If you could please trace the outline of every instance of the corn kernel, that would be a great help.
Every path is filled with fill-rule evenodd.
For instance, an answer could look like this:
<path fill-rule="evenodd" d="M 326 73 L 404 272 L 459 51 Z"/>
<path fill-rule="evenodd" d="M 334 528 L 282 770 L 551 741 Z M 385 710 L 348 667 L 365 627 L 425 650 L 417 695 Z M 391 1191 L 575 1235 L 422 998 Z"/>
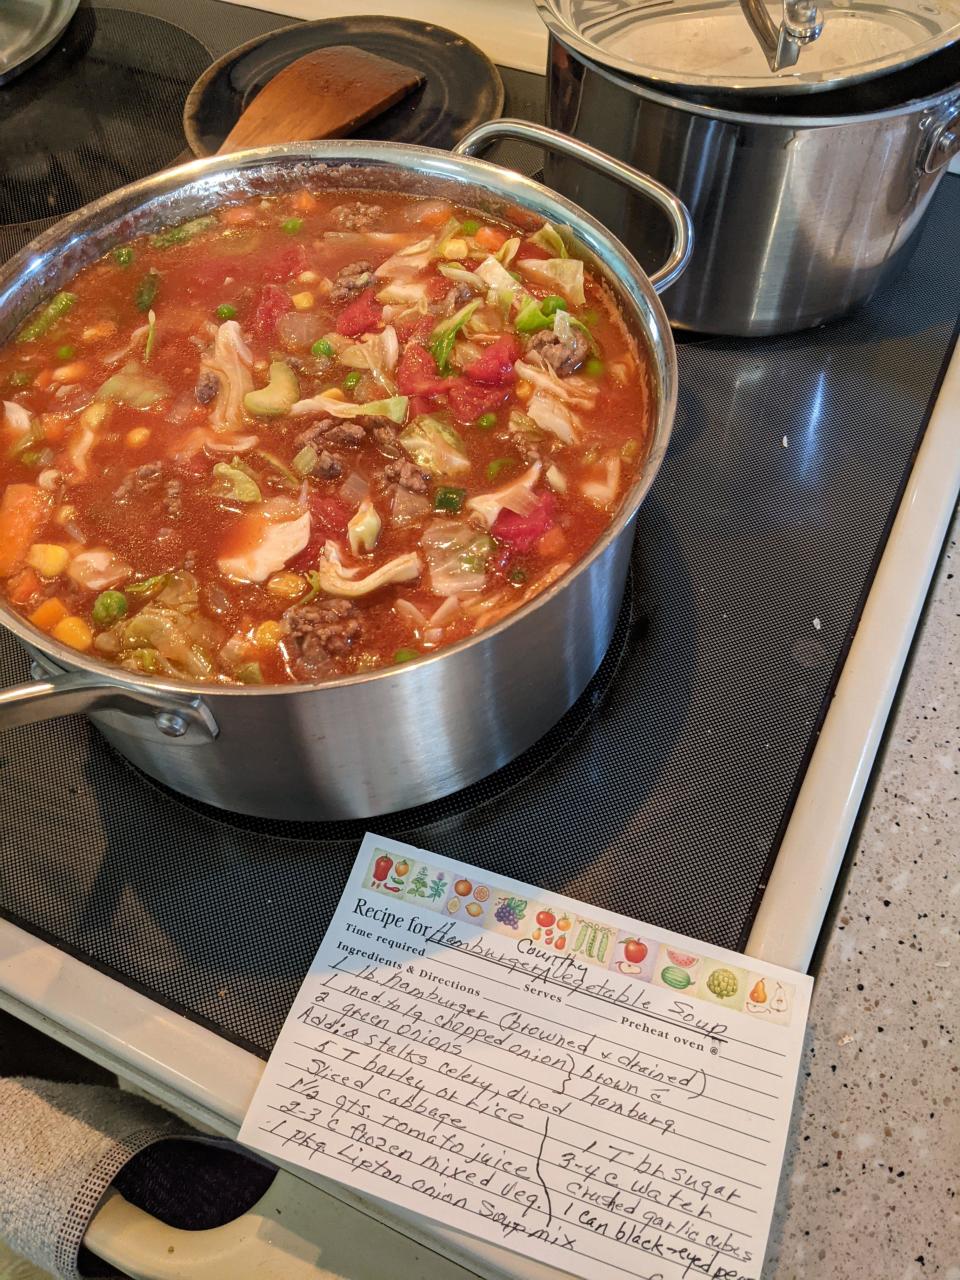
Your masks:
<path fill-rule="evenodd" d="M 137 448 L 141 447 L 149 440 L 151 433 L 149 428 L 145 427 L 138 427 L 130 430 L 126 436 L 126 441 L 127 445 L 133 448 Z"/>
<path fill-rule="evenodd" d="M 309 291 L 303 291 L 292 295 L 291 300 L 293 306 L 299 311 L 308 311 L 314 306 L 314 294 Z"/>
<path fill-rule="evenodd" d="M 468 255 L 469 249 L 466 240 L 461 238 L 452 238 L 446 242 L 442 250 L 444 258 L 460 260 L 465 259 Z"/>
<path fill-rule="evenodd" d="M 43 576 L 51 578 L 61 574 L 69 562 L 69 554 L 66 548 L 57 544 L 37 543 L 30 547 L 27 556 L 27 564 Z"/>
<path fill-rule="evenodd" d="M 516 395 L 521 399 L 528 399 L 532 393 L 533 388 L 531 384 L 528 382 L 522 380 L 517 383 L 515 390 Z"/>
<path fill-rule="evenodd" d="M 93 634 L 90 627 L 83 619 L 77 616 L 68 616 L 63 618 L 53 627 L 52 634 L 54 638 L 67 645 L 80 651 L 85 651 L 90 648 L 93 641 Z"/>
<path fill-rule="evenodd" d="M 62 620 L 66 618 L 68 611 L 59 599 L 54 597 L 43 601 L 28 617 L 28 620 L 39 629 L 49 632 Z"/>
<path fill-rule="evenodd" d="M 281 639 L 283 632 L 280 624 L 272 619 L 262 623 L 255 629 L 253 637 L 255 643 L 258 648 L 267 649 L 276 647 Z"/>
<path fill-rule="evenodd" d="M 58 509 L 55 514 L 54 518 L 57 523 L 63 525 L 72 519 L 76 513 L 76 507 L 72 504 L 63 504 Z"/>
<path fill-rule="evenodd" d="M 324 397 L 342 400 L 346 398 L 343 390 L 339 387 L 334 386 L 324 390 L 322 393 Z"/>
<path fill-rule="evenodd" d="M 316 272 L 309 270 L 304 270 L 297 278 L 299 283 L 310 284 L 318 282 L 320 278 Z"/>
<path fill-rule="evenodd" d="M 295 599 L 302 595 L 307 585 L 303 577 L 291 572 L 281 572 L 273 575 L 266 584 L 266 589 L 273 594 L 288 599 Z"/>

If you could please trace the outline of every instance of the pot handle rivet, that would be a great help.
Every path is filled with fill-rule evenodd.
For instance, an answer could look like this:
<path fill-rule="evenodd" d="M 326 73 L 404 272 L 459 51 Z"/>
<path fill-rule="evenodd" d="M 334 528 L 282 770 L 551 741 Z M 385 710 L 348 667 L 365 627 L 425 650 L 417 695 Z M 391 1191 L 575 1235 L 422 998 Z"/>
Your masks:
<path fill-rule="evenodd" d="M 670 255 L 662 267 L 648 277 L 659 294 L 680 276 L 689 263 L 693 248 L 693 229 L 691 217 L 685 204 L 669 189 L 649 176 L 589 145 L 552 129 L 522 120 L 505 118 L 484 123 L 467 134 L 453 149 L 453 154 L 471 156 L 499 138 L 509 137 L 564 154 L 610 177 L 653 201 L 669 219 L 673 233 L 673 245 Z"/>
<path fill-rule="evenodd" d="M 184 736 L 188 729 L 188 722 L 181 713 L 169 711 L 158 711 L 155 716 L 155 722 L 160 732 L 169 737 L 178 738 Z"/>

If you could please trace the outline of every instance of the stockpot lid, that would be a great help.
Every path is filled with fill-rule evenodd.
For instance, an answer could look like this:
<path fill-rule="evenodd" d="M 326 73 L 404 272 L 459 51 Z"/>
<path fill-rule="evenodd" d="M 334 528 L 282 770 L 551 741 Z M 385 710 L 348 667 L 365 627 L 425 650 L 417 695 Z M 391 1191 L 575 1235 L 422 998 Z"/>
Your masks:
<path fill-rule="evenodd" d="M 809 0 L 535 0 L 548 29 L 567 46 L 604 65 L 663 87 L 709 93 L 797 94 L 833 90 L 888 73 L 921 60 L 955 43 L 960 58 L 960 0 L 849 0 L 847 4 Z"/>

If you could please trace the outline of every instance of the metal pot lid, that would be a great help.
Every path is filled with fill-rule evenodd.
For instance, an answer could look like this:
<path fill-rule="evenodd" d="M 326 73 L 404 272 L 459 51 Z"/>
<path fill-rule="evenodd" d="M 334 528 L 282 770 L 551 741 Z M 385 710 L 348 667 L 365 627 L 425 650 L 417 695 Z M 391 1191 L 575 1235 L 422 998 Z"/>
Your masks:
<path fill-rule="evenodd" d="M 80 0 L 0 0 L 0 85 L 24 71 L 50 49 L 75 13 Z"/>
<path fill-rule="evenodd" d="M 960 0 L 850 0 L 846 3 L 808 0 L 535 0 L 541 16 L 552 33 L 565 44 L 601 64 L 660 85 L 708 92 L 805 93 L 835 89 L 898 69 L 960 41 Z"/>

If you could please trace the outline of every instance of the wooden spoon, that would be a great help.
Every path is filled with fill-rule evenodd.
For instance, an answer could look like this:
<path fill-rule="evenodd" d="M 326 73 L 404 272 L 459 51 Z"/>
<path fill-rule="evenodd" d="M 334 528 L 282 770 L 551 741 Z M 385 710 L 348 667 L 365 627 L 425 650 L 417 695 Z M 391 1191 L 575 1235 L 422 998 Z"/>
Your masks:
<path fill-rule="evenodd" d="M 334 46 L 318 49 L 295 60 L 268 82 L 244 111 L 218 149 L 219 154 L 250 147 L 302 140 L 343 137 L 391 106 L 423 82 L 424 75 L 394 61 L 352 46 Z"/>

